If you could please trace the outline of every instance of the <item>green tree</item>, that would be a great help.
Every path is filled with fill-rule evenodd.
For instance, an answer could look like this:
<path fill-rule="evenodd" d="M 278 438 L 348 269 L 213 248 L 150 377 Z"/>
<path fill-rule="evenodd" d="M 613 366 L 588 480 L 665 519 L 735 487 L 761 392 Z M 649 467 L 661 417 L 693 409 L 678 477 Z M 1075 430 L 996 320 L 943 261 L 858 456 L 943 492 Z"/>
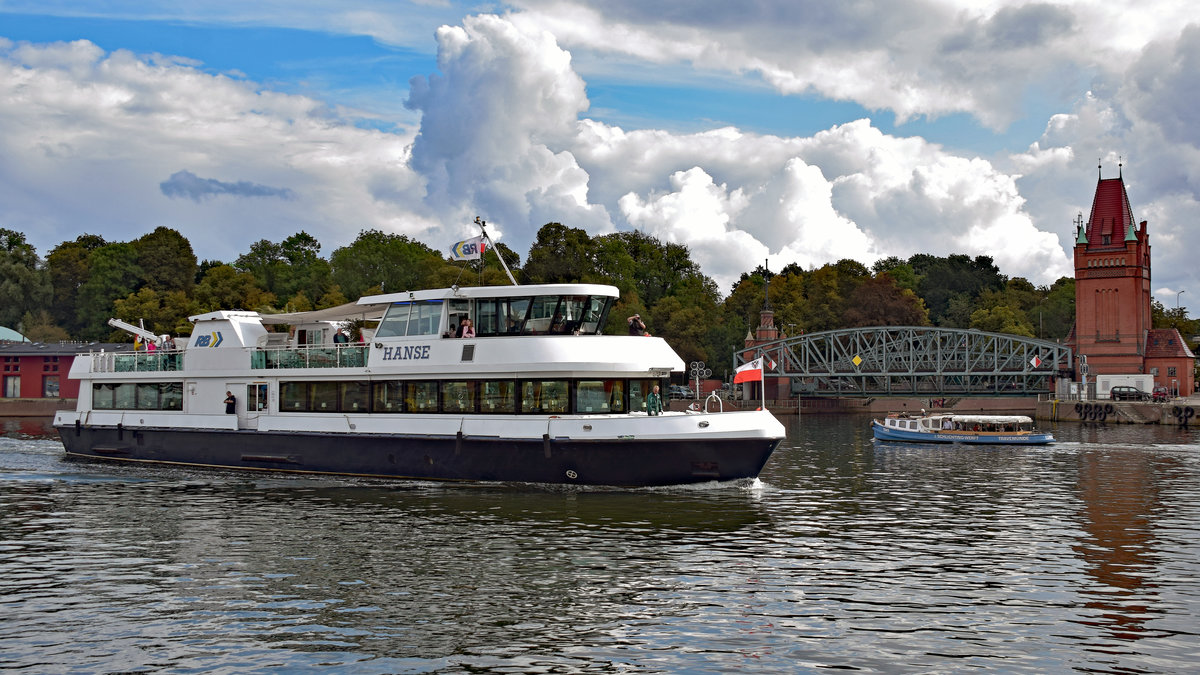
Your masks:
<path fill-rule="evenodd" d="M 280 245 L 280 250 L 286 263 L 286 274 L 282 275 L 280 289 L 269 289 L 279 297 L 286 297 L 301 292 L 311 298 L 320 298 L 333 284 L 330 264 L 319 255 L 321 245 L 314 237 L 302 231 L 285 239 Z"/>
<path fill-rule="evenodd" d="M 84 234 L 73 241 L 62 242 L 47 255 L 46 264 L 53 290 L 50 313 L 55 322 L 73 335 L 79 335 L 83 327 L 79 320 L 77 308 L 78 291 L 90 274 L 90 256 L 93 251 L 106 245 L 106 241 L 98 235 Z"/>
<path fill-rule="evenodd" d="M 191 334 L 191 325 L 187 317 L 199 312 L 199 305 L 182 290 L 159 292 L 147 286 L 125 298 L 114 301 L 114 316 L 135 325 L 142 325 L 155 334 Z M 122 331 L 115 331 L 108 339 L 116 341 L 132 341 L 132 336 Z"/>
<path fill-rule="evenodd" d="M 80 329 L 78 334 L 87 339 L 101 339 L 109 334 L 107 320 L 114 316 L 114 301 L 126 297 L 138 289 L 142 273 L 137 263 L 137 252 L 134 246 L 128 243 L 114 243 L 102 246 L 92 251 L 88 258 L 88 278 L 79 287 L 76 309 Z"/>
<path fill-rule="evenodd" d="M 43 309 L 49 305 L 52 295 L 52 285 L 47 272 L 43 267 L 34 247 L 26 242 L 24 234 L 0 227 L 0 325 L 14 327 L 18 324 L 24 314 L 32 310 Z"/>
<path fill-rule="evenodd" d="M 137 252 L 137 263 L 142 272 L 144 285 L 160 292 L 179 291 L 190 291 L 196 281 L 197 259 L 188 240 L 175 230 L 160 226 L 150 233 L 132 242 Z"/>
<path fill-rule="evenodd" d="M 27 312 L 22 317 L 18 331 L 32 342 L 51 343 L 70 340 L 70 335 L 62 328 L 54 323 L 53 318 L 47 310 L 39 309 L 31 312 Z"/>
<path fill-rule="evenodd" d="M 805 290 L 808 313 L 805 322 L 805 329 L 812 332 L 838 329 L 842 327 L 842 319 L 844 299 L 841 295 L 837 268 L 831 265 L 826 265 L 811 272 L 808 276 Z"/>
<path fill-rule="evenodd" d="M 990 256 L 979 256 L 973 259 L 965 255 L 956 254 L 941 258 L 925 254 L 916 254 L 908 260 L 918 277 L 918 294 L 924 301 L 929 311 L 931 321 L 936 325 L 965 327 L 969 320 L 969 315 L 962 316 L 961 311 L 951 317 L 951 300 L 960 295 L 969 307 L 983 290 L 998 290 L 1004 287 L 1004 279 Z"/>
<path fill-rule="evenodd" d="M 972 313 L 970 327 L 978 330 L 1001 333 L 1005 333 L 1030 337 L 1034 337 L 1033 328 L 1024 314 L 1008 305 L 997 305 L 991 308 L 979 309 Z"/>
<path fill-rule="evenodd" d="M 397 292 L 425 287 L 444 264 L 442 255 L 422 243 L 403 235 L 388 234 L 378 230 L 363 230 L 349 246 L 337 249 L 331 254 L 332 280 L 347 298 L 357 298 L 363 296 L 369 288 L 380 287 L 387 292 Z"/>
<path fill-rule="evenodd" d="M 658 329 L 653 334 L 664 338 L 671 346 L 685 363 L 709 360 L 709 355 L 705 347 L 708 315 L 702 307 L 694 305 L 684 305 L 677 296 L 663 298 L 655 307 L 653 313 L 657 318 Z"/>
<path fill-rule="evenodd" d="M 918 278 L 913 266 L 897 257 L 893 256 L 878 260 L 872 267 L 872 271 L 876 274 L 884 273 L 893 278 L 898 287 L 916 292 L 918 288 Z"/>
<path fill-rule="evenodd" d="M 1188 319 L 1186 306 L 1167 309 L 1159 300 L 1153 300 L 1151 308 L 1151 318 L 1153 328 L 1176 328 L 1185 340 L 1189 340 L 1200 332 L 1200 320 Z"/>
<path fill-rule="evenodd" d="M 1075 322 L 1075 279 L 1071 277 L 1061 277 L 1042 293 L 1042 298 L 1035 309 L 1029 311 L 1031 321 L 1036 318 L 1038 327 L 1038 337 L 1062 340 L 1067 337 Z"/>
<path fill-rule="evenodd" d="M 569 228 L 559 223 L 553 222 L 545 225 L 540 228 L 527 256 L 524 271 L 526 278 L 535 283 L 564 283 L 580 281 L 586 273 L 594 269 L 595 261 L 592 252 L 592 240 L 584 230 L 577 228 Z"/>
<path fill-rule="evenodd" d="M 276 300 L 274 295 L 264 291 L 256 284 L 255 277 L 247 272 L 238 272 L 234 267 L 227 265 L 220 265 L 209 269 L 195 289 L 194 297 L 200 312 L 205 312 L 226 309 L 261 309 L 271 306 Z"/>
<path fill-rule="evenodd" d="M 842 322 L 844 327 L 893 326 L 919 326 L 928 324 L 928 313 L 923 303 L 913 291 L 899 287 L 891 276 L 886 273 L 880 274 L 859 284 L 851 293 Z"/>

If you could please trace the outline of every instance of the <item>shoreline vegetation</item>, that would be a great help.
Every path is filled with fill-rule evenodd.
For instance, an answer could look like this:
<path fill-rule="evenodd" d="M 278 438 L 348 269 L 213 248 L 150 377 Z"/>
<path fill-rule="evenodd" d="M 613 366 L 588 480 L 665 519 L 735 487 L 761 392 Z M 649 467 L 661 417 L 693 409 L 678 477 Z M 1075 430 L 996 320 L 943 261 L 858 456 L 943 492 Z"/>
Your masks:
<path fill-rule="evenodd" d="M 1036 286 L 1024 278 L 1003 276 L 989 256 L 915 254 L 906 260 L 891 256 L 868 266 L 849 258 L 807 270 L 793 263 L 774 273 L 760 265 L 744 272 L 730 289 L 720 289 L 692 259 L 687 248 L 634 231 L 594 236 L 559 223 L 544 224 L 524 258 L 501 243 L 495 248 L 522 284 L 582 282 L 615 284 L 622 292 L 604 332 L 625 333 L 624 317 L 639 313 L 651 334 L 665 338 L 684 360 L 728 365 L 757 325 L 768 293 L 775 326 L 785 336 L 843 328 L 896 325 L 925 325 L 975 329 L 1048 339 L 1065 339 L 1074 321 L 1074 278 L 1064 277 L 1049 286 Z M 132 337 L 105 324 L 111 316 L 137 323 L 158 334 L 187 335 L 192 328 L 187 316 L 219 309 L 246 309 L 269 313 L 310 310 L 339 305 L 367 294 L 452 285 L 508 285 L 499 261 L 488 253 L 482 261 L 452 262 L 444 252 L 408 236 L 363 229 L 353 242 L 322 256 L 322 244 L 303 230 L 278 242 L 260 240 L 233 261 L 198 260 L 187 237 L 166 226 L 127 242 L 111 242 L 89 233 L 59 244 L 41 258 L 22 233 L 0 227 L 0 326 L 12 328 L 36 343 L 69 340 L 124 342 Z M 1167 309 L 1153 302 L 1154 327 L 1175 327 L 1188 336 L 1200 333 L 1200 320 L 1188 320 L 1185 308 Z M 731 365 L 713 367 L 713 375 L 727 379 Z"/>

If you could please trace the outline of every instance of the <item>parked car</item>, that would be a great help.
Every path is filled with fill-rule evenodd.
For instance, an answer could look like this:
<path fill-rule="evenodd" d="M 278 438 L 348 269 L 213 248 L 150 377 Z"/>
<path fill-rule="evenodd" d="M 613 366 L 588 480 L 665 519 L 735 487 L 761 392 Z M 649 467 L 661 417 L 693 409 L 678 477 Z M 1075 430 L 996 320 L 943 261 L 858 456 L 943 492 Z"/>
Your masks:
<path fill-rule="evenodd" d="M 1141 401 L 1147 401 L 1151 399 L 1151 395 L 1135 387 L 1129 386 L 1115 386 L 1110 389 L 1110 399 L 1116 401 L 1126 400 Z"/>
<path fill-rule="evenodd" d="M 693 396 L 692 390 L 687 386 L 671 384 L 668 389 L 668 394 L 670 398 L 692 398 Z"/>
<path fill-rule="evenodd" d="M 1152 394 L 1152 400 L 1156 402 L 1164 402 L 1170 399 L 1169 391 L 1167 387 L 1159 385 L 1155 387 Z"/>

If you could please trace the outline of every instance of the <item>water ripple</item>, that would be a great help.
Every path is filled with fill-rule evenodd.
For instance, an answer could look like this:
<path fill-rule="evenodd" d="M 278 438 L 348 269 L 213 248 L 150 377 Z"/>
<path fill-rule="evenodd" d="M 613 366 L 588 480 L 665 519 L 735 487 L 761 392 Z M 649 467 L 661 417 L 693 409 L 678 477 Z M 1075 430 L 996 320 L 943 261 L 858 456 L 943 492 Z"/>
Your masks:
<path fill-rule="evenodd" d="M 39 672 L 466 672 L 526 673 L 730 671 L 789 672 L 847 668 L 870 672 L 1005 671 L 1165 672 L 1186 669 L 1195 661 L 1200 610 L 1200 469 L 1193 431 L 1154 427 L 1066 427 L 1053 430 L 1064 442 L 1047 448 L 898 446 L 874 443 L 854 418 L 804 419 L 758 481 L 746 485 L 636 491 L 551 489 L 540 486 L 470 487 L 258 475 L 66 462 L 54 441 L 0 437 L 0 668 Z"/>

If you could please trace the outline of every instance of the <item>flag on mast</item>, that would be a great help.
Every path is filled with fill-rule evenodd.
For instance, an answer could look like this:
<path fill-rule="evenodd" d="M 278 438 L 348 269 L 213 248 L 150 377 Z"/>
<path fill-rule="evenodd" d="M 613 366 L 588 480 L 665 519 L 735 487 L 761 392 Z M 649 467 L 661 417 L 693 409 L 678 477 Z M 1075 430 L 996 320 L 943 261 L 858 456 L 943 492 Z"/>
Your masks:
<path fill-rule="evenodd" d="M 476 260 L 481 258 L 487 246 L 483 235 L 455 243 L 451 248 L 451 259 L 456 261 L 461 260 Z"/>
<path fill-rule="evenodd" d="M 735 369 L 734 383 L 737 384 L 763 378 L 763 361 L 761 357 L 741 366 Z"/>

